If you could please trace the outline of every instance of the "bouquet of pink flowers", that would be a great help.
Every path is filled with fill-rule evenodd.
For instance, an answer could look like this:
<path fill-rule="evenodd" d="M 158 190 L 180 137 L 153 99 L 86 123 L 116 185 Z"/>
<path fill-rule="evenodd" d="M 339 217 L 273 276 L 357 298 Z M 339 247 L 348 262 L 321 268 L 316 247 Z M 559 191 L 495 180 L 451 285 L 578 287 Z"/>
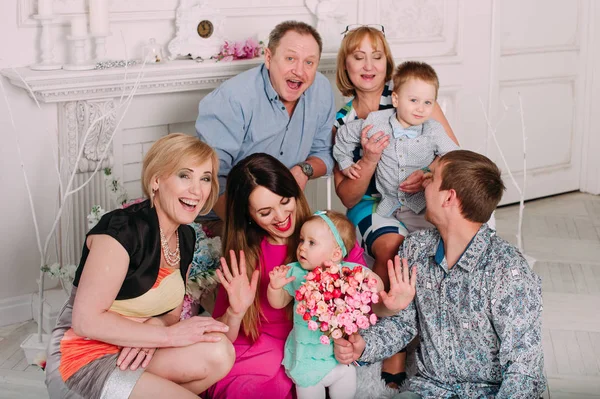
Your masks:
<path fill-rule="evenodd" d="M 362 266 L 358 265 L 351 269 L 346 266 L 332 265 L 328 267 L 315 268 L 306 275 L 305 280 L 295 294 L 295 298 L 297 302 L 295 312 L 300 315 L 307 321 L 309 330 L 323 332 L 320 338 L 320 342 L 326 345 L 330 344 L 330 337 L 335 339 L 355 333 L 360 329 L 365 329 L 376 323 L 377 317 L 372 311 L 371 304 L 379 302 L 379 296 L 377 292 L 377 279 L 369 278 L 363 270 Z"/>
<path fill-rule="evenodd" d="M 260 42 L 253 38 L 249 38 L 245 41 L 239 41 L 237 42 L 227 41 L 222 45 L 221 52 L 216 57 L 217 60 L 222 61 L 229 61 L 241 59 L 251 59 L 259 56 L 263 54 L 264 48 L 263 42 L 261 40 Z"/>

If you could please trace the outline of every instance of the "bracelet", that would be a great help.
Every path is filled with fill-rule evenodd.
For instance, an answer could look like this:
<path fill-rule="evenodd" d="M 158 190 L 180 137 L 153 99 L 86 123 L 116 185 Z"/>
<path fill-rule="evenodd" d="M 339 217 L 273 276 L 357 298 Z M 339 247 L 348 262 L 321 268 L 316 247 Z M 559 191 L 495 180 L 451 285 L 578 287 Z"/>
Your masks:
<path fill-rule="evenodd" d="M 430 168 L 427 166 L 424 167 L 420 169 L 420 170 L 424 172 L 425 173 L 432 173 Z"/>

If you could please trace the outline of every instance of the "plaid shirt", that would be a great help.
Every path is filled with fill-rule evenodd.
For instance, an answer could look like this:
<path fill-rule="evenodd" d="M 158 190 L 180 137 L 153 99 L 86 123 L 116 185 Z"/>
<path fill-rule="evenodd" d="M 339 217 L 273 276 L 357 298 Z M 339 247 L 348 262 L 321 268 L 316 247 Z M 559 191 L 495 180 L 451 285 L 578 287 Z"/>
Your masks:
<path fill-rule="evenodd" d="M 395 108 L 381 111 L 371 112 L 365 120 L 357 120 L 346 123 L 337 131 L 335 144 L 333 150 L 333 155 L 341 170 L 348 168 L 353 164 L 353 151 L 360 143 L 361 133 L 363 126 L 372 124 L 373 128 L 368 132 L 369 137 L 381 131 L 390 135 L 390 144 L 384 149 L 376 170 L 376 183 L 377 191 L 382 195 L 382 199 L 377 208 L 377 213 L 385 217 L 391 216 L 395 210 L 402 206 L 407 207 L 418 214 L 425 208 L 425 198 L 423 192 L 409 194 L 399 190 L 399 185 L 413 172 L 431 164 L 435 157 L 460 148 L 447 136 L 442 125 L 433 119 L 426 120 L 423 124 L 404 128 L 397 119 Z"/>
<path fill-rule="evenodd" d="M 544 391 L 546 383 L 543 373 L 543 356 L 541 330 L 542 310 L 541 279 L 531 271 L 527 262 L 516 248 L 497 236 L 484 223 L 455 266 L 449 269 L 445 258 L 443 242 L 436 229 L 419 231 L 408 236 L 398 254 L 408 259 L 409 265 L 416 265 L 418 270 L 416 297 L 409 307 L 392 317 L 382 319 L 363 334 L 366 345 L 360 361 L 374 362 L 391 356 L 407 345 L 419 333 L 421 341 L 417 356 L 418 374 L 409 380 L 409 390 L 428 398 L 536 398 Z"/>

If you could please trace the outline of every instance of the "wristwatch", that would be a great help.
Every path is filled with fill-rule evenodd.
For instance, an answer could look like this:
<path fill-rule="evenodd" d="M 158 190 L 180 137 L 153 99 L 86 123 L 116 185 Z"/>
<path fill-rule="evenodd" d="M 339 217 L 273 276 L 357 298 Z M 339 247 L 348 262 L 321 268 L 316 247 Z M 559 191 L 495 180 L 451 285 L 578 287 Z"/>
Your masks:
<path fill-rule="evenodd" d="M 313 176 L 314 172 L 312 165 L 307 162 L 301 162 L 297 164 L 301 169 L 302 171 L 309 179 Z"/>

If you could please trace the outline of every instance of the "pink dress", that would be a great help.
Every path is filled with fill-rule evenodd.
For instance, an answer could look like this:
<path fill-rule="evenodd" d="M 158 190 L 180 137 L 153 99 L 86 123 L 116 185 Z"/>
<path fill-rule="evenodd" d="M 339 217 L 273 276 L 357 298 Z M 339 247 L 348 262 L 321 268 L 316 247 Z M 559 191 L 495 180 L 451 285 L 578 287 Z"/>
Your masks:
<path fill-rule="evenodd" d="M 236 360 L 232 369 L 226 377 L 208 389 L 207 397 L 215 399 L 249 399 L 258 398 L 287 399 L 293 397 L 293 382 L 286 374 L 282 363 L 286 339 L 292 328 L 292 320 L 288 317 L 286 309 L 274 309 L 269 305 L 267 297 L 267 289 L 269 282 L 268 274 L 274 267 L 284 264 L 287 253 L 287 246 L 270 244 L 265 238 L 261 243 L 261 256 L 260 267 L 261 279 L 258 291 L 262 313 L 259 326 L 259 338 L 254 342 L 244 335 L 242 326 L 237 338 L 233 344 L 236 352 Z M 213 317 L 218 318 L 224 314 L 229 305 L 226 291 L 220 285 L 217 297 Z M 356 245 L 345 260 L 365 265 L 361 248 Z"/>

